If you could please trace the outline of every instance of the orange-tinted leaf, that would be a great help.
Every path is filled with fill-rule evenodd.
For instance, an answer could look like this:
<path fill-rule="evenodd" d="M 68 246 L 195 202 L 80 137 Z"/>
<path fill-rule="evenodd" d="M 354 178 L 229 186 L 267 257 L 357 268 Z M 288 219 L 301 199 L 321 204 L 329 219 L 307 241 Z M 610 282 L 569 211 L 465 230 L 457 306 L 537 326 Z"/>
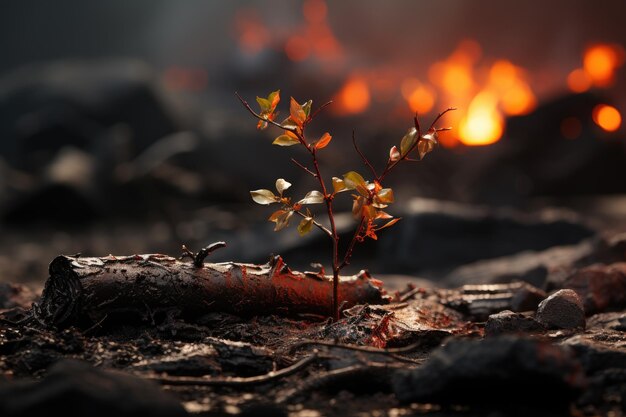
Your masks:
<path fill-rule="evenodd" d="M 334 192 L 337 193 L 348 190 L 343 180 L 337 177 L 332 177 L 332 181 Z"/>
<path fill-rule="evenodd" d="M 307 234 L 311 231 L 313 224 L 313 218 L 311 217 L 304 217 L 300 222 L 297 229 L 300 236 L 303 236 Z"/>
<path fill-rule="evenodd" d="M 417 130 L 413 127 L 411 127 L 404 136 L 401 141 L 400 147 L 400 151 L 401 157 L 407 156 L 407 154 L 415 144 L 417 141 Z"/>
<path fill-rule="evenodd" d="M 332 136 L 328 133 L 324 133 L 323 135 L 314 145 L 316 149 L 321 149 L 327 146 L 330 142 L 332 138 Z"/>
<path fill-rule="evenodd" d="M 394 146 L 390 149 L 389 156 L 389 160 L 393 162 L 398 161 L 400 158 L 400 153 L 397 147 L 395 146 Z"/>
<path fill-rule="evenodd" d="M 260 189 L 258 190 L 250 191 L 251 196 L 253 200 L 257 203 L 262 205 L 266 205 L 277 202 L 279 199 L 272 191 L 265 189 Z"/>
<path fill-rule="evenodd" d="M 394 197 L 393 190 L 390 188 L 384 188 L 386 189 L 381 189 L 377 194 L 376 196 L 378 201 L 379 201 L 386 204 L 395 202 L 394 201 Z"/>
<path fill-rule="evenodd" d="M 302 127 L 303 124 L 307 117 L 305 112 L 300 104 L 299 105 L 295 99 L 292 96 L 290 104 L 290 117 L 297 126 Z"/>
<path fill-rule="evenodd" d="M 366 187 L 366 183 L 363 177 L 358 173 L 354 171 L 351 171 L 343 175 L 344 179 L 344 183 L 347 189 L 355 189 L 359 185 Z"/>
<path fill-rule="evenodd" d="M 360 219 L 362 216 L 362 210 L 365 200 L 363 197 L 359 196 L 354 196 L 352 211 L 353 216 L 357 219 Z"/>
<path fill-rule="evenodd" d="M 298 201 L 298 204 L 316 204 L 323 203 L 324 201 L 324 196 L 320 191 L 314 190 L 309 192 L 308 192 L 302 200 Z"/>
<path fill-rule="evenodd" d="M 286 134 L 285 134 L 278 136 L 272 143 L 273 145 L 282 146 L 291 146 L 296 145 L 299 143 L 298 139 L 292 137 Z"/>
<path fill-rule="evenodd" d="M 392 216 L 385 212 L 381 210 L 378 210 L 376 217 L 376 219 L 389 219 L 393 218 Z"/>
<path fill-rule="evenodd" d="M 278 219 L 279 218 L 287 214 L 287 212 L 288 211 L 280 209 L 282 210 L 278 210 L 272 213 L 268 219 L 269 221 L 276 222 Z"/>
<path fill-rule="evenodd" d="M 274 229 L 274 231 L 279 231 L 288 226 L 289 222 L 289 220 L 293 215 L 293 211 L 289 210 L 290 211 L 286 211 L 282 214 L 277 216 L 275 221 L 276 225 Z"/>
<path fill-rule="evenodd" d="M 370 196 L 368 187 L 360 184 L 359 183 L 356 187 L 356 191 L 361 195 L 365 197 L 369 197 Z"/>
<path fill-rule="evenodd" d="M 402 219 L 400 218 L 394 218 L 382 226 L 376 229 L 378 231 L 392 226 L 396 223 Z"/>
<path fill-rule="evenodd" d="M 365 205 L 363 206 L 362 215 L 368 220 L 372 220 L 376 218 L 377 212 L 375 208 L 371 205 Z"/>
<path fill-rule="evenodd" d="M 263 120 L 259 120 L 257 124 L 257 129 L 259 130 L 263 130 L 267 128 L 269 123 Z"/>
<path fill-rule="evenodd" d="M 280 90 L 277 90 L 269 94 L 267 100 L 269 101 L 271 110 L 273 111 L 275 109 L 278 104 L 280 100 Z"/>
<path fill-rule="evenodd" d="M 278 178 L 280 179 L 277 179 L 275 185 L 277 190 L 282 197 L 283 192 L 293 185 L 282 178 Z"/>

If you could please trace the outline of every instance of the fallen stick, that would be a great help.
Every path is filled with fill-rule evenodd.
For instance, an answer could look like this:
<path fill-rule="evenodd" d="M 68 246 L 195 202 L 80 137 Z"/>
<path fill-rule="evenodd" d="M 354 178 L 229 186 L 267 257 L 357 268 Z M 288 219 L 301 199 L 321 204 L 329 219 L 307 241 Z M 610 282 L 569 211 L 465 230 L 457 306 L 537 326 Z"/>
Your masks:
<path fill-rule="evenodd" d="M 158 313 L 177 311 L 184 317 L 197 317 L 207 313 L 219 311 L 249 316 L 274 313 L 292 315 L 301 314 L 332 315 L 332 276 L 291 271 L 279 256 L 272 257 L 268 263 L 260 265 L 229 262 L 221 263 L 189 263 L 161 254 L 98 257 L 59 256 L 52 261 L 49 268 L 50 276 L 46 282 L 40 302 L 33 306 L 34 317 L 43 324 L 60 327 L 75 324 L 91 324 L 114 317 L 129 318 L 137 314 L 144 318 L 153 318 Z M 360 304 L 379 304 L 387 302 L 380 281 L 373 279 L 365 270 L 356 275 L 340 277 L 339 296 L 344 309 Z"/>

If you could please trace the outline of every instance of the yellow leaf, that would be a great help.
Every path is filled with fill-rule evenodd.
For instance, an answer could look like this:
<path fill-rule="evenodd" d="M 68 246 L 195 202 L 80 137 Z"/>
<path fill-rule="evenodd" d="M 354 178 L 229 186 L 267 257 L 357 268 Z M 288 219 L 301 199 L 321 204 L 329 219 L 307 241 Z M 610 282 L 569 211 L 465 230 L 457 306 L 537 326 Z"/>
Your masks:
<path fill-rule="evenodd" d="M 299 143 L 299 140 L 290 136 L 286 134 L 277 137 L 272 143 L 273 145 L 282 146 L 291 146 L 295 145 Z"/>
<path fill-rule="evenodd" d="M 274 110 L 278 104 L 280 100 L 280 90 L 277 90 L 269 94 L 267 100 L 269 101 L 271 109 Z"/>
<path fill-rule="evenodd" d="M 343 180 L 337 177 L 332 177 L 332 181 L 334 192 L 337 193 L 348 190 Z"/>
<path fill-rule="evenodd" d="M 278 210 L 272 213 L 268 219 L 269 221 L 276 222 L 280 217 L 285 215 L 288 212 L 285 210 L 280 209 L 282 210 Z"/>
<path fill-rule="evenodd" d="M 378 231 L 392 226 L 396 223 L 402 219 L 400 218 L 396 218 L 391 220 L 384 225 L 376 229 Z"/>
<path fill-rule="evenodd" d="M 324 133 L 324 134 L 315 144 L 315 148 L 317 149 L 321 149 L 327 146 L 330 142 L 332 138 L 332 136 L 328 133 Z"/>
<path fill-rule="evenodd" d="M 299 224 L 297 229 L 300 236 L 303 236 L 307 234 L 311 231 L 313 224 L 313 218 L 309 217 L 304 217 Z"/>
<path fill-rule="evenodd" d="M 267 99 L 259 97 L 256 97 L 256 100 L 259 105 L 261 109 L 261 112 L 269 112 L 271 109 L 271 102 Z"/>
<path fill-rule="evenodd" d="M 364 179 L 361 175 L 354 171 L 351 171 L 343 175 L 344 179 L 344 183 L 347 189 L 355 189 L 359 185 L 366 187 L 366 183 Z"/>
<path fill-rule="evenodd" d="M 405 157 L 417 141 L 417 130 L 413 127 L 411 127 L 404 136 L 401 141 L 400 150 L 401 157 Z"/>
<path fill-rule="evenodd" d="M 295 99 L 292 96 L 290 104 L 290 117 L 299 127 L 303 127 L 302 126 L 307 117 L 305 112 L 300 104 L 299 105 Z"/>

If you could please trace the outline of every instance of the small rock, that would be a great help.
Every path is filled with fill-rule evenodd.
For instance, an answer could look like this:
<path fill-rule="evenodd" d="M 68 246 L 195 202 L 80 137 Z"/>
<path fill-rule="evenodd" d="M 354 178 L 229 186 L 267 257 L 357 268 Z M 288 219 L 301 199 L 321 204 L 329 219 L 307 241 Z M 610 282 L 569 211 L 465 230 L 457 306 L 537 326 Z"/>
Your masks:
<path fill-rule="evenodd" d="M 502 336 L 481 340 L 454 340 L 434 353 L 424 365 L 416 369 L 398 371 L 392 382 L 397 397 L 402 403 L 421 402 L 444 404 L 496 404 L 512 406 L 534 404 L 546 407 L 564 409 L 584 387 L 585 381 L 581 366 L 569 348 L 533 339 L 509 336 Z"/>
<path fill-rule="evenodd" d="M 571 288 L 579 295 L 583 302 L 585 310 L 588 314 L 592 314 L 612 310 L 622 309 L 626 307 L 626 263 L 621 262 L 608 265 L 596 264 L 580 269 L 565 279 L 563 283 L 561 284 L 562 288 Z"/>
<path fill-rule="evenodd" d="M 560 290 L 548 297 L 539 304 L 536 317 L 538 321 L 548 328 L 553 329 L 564 329 L 585 328 L 585 313 L 582 302 L 580 298 L 575 291 L 567 289 Z"/>
<path fill-rule="evenodd" d="M 22 380 L 0 385 L 0 415 L 7 417 L 35 417 L 52 415 L 106 417 L 116 416 L 129 417 L 135 416 L 164 417 L 187 416 L 187 413 L 179 402 L 169 394 L 164 392 L 155 384 L 124 373 L 97 369 L 86 363 L 73 360 L 62 360 L 54 365 L 41 381 Z"/>
<path fill-rule="evenodd" d="M 545 330 L 544 326 L 533 318 L 520 313 L 516 313 L 510 310 L 506 310 L 496 314 L 490 315 L 485 326 L 485 332 L 487 336 L 495 336 L 510 333 L 527 333 L 540 332 Z"/>

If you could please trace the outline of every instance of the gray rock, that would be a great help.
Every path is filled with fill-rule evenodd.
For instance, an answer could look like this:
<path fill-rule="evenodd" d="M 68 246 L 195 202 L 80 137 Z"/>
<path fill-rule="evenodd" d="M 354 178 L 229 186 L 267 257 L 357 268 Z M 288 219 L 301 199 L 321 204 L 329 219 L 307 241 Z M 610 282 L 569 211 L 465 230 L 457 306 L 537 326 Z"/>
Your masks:
<path fill-rule="evenodd" d="M 485 326 L 485 334 L 488 336 L 495 336 L 510 333 L 529 333 L 540 332 L 545 330 L 544 326 L 533 318 L 520 313 L 516 313 L 512 311 L 506 310 L 496 314 L 490 315 Z"/>
<path fill-rule="evenodd" d="M 397 397 L 402 403 L 415 402 L 423 402 L 445 404 L 502 404 L 510 406 L 535 404 L 553 408 L 565 408 L 579 393 L 586 383 L 581 366 L 568 348 L 533 339 L 508 336 L 502 336 L 480 340 L 454 340 L 434 353 L 424 365 L 415 369 L 398 371 L 393 380 L 393 388 Z"/>
<path fill-rule="evenodd" d="M 584 328 L 586 324 L 585 319 L 585 311 L 581 300 L 575 291 L 567 289 L 558 291 L 542 301 L 539 305 L 536 316 L 537 320 L 545 326 L 552 329 L 567 329 Z"/>
<path fill-rule="evenodd" d="M 7 417 L 41 417 L 50 415 L 107 417 L 116 416 L 126 417 L 137 416 L 164 417 L 187 416 L 188 414 L 177 400 L 169 394 L 164 392 L 155 384 L 124 373 L 97 369 L 86 363 L 73 360 L 62 360 L 53 366 L 45 377 L 39 381 L 24 380 L 0 385 L 0 415 Z"/>

